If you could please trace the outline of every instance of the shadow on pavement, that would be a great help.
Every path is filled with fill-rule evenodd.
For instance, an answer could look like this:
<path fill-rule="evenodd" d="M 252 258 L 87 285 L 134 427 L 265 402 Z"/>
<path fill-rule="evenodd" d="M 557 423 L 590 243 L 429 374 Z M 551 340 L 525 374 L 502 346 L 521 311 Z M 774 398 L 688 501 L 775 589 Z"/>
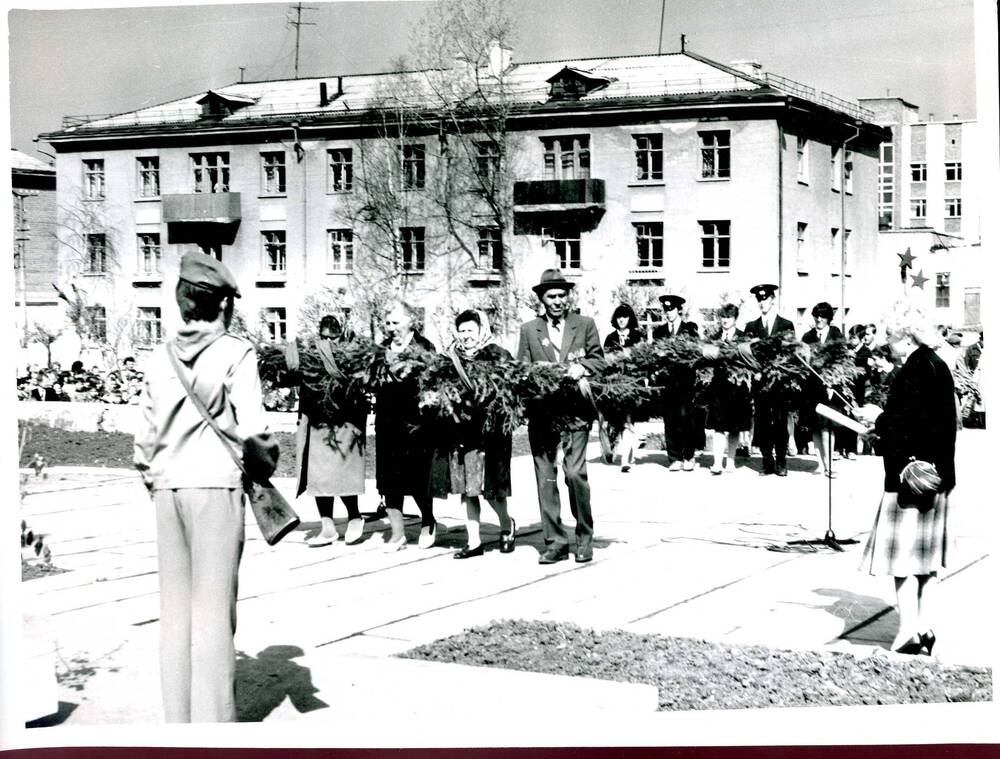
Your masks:
<path fill-rule="evenodd" d="M 299 713 L 305 713 L 328 707 L 326 703 L 314 696 L 319 690 L 312 684 L 311 670 L 291 660 L 305 655 L 302 648 L 291 645 L 272 645 L 259 652 L 255 658 L 238 651 L 235 678 L 237 722 L 261 722 L 287 698 Z"/>
<path fill-rule="evenodd" d="M 894 617 L 894 610 L 883 598 L 855 594 L 843 590 L 826 588 L 813 589 L 815 595 L 835 598 L 831 605 L 818 605 L 811 607 L 821 609 L 843 621 L 843 629 L 835 638 L 840 639 L 863 639 L 872 644 L 888 649 L 899 621 L 894 621 L 889 617 Z M 888 633 L 881 628 L 891 628 L 892 632 Z"/>
<path fill-rule="evenodd" d="M 58 710 L 54 713 L 25 723 L 25 728 L 53 727 L 63 724 L 72 714 L 77 709 L 77 704 L 70 702 L 58 701 Z"/>

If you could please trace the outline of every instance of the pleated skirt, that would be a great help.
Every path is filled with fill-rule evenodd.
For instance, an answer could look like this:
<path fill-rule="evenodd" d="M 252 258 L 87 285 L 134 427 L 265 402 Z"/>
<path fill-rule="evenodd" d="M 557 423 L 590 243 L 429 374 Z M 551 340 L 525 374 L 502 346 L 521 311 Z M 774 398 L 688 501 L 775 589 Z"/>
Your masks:
<path fill-rule="evenodd" d="M 872 530 L 863 552 L 860 569 L 872 575 L 887 575 L 898 577 L 934 574 L 946 567 L 950 548 L 950 538 L 947 527 L 948 517 L 948 494 L 940 493 L 935 496 L 933 508 L 923 512 L 915 508 L 900 508 L 896 492 L 883 492 Z"/>

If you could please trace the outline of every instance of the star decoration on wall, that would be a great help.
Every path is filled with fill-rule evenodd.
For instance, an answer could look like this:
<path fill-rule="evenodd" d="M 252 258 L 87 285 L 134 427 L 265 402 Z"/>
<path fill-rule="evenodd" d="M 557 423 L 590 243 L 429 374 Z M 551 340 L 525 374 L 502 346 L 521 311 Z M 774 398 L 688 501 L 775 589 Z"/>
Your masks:
<path fill-rule="evenodd" d="M 910 275 L 912 282 L 911 286 L 916 287 L 923 289 L 924 284 L 928 281 L 929 278 L 923 276 L 922 268 L 916 275 Z"/>
<path fill-rule="evenodd" d="M 909 246 L 904 253 L 897 253 L 897 255 L 901 260 L 900 266 L 906 268 L 913 268 L 913 263 L 916 257 L 911 254 Z"/>

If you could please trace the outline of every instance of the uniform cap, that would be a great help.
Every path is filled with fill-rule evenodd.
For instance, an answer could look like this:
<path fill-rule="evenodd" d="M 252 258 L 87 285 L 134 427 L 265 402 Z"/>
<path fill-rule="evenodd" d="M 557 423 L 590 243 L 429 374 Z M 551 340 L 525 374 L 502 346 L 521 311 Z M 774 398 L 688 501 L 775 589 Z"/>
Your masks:
<path fill-rule="evenodd" d="M 191 284 L 233 294 L 237 297 L 241 297 L 240 291 L 232 274 L 222 263 L 211 256 L 200 252 L 192 252 L 184 255 L 181 260 L 179 278 Z"/>
<path fill-rule="evenodd" d="M 666 307 L 679 309 L 687 300 L 681 296 L 670 294 L 660 296 L 659 300 L 662 305 Z"/>
<path fill-rule="evenodd" d="M 751 288 L 750 292 L 758 299 L 762 299 L 766 297 L 773 297 L 778 288 L 775 284 L 758 284 Z"/>

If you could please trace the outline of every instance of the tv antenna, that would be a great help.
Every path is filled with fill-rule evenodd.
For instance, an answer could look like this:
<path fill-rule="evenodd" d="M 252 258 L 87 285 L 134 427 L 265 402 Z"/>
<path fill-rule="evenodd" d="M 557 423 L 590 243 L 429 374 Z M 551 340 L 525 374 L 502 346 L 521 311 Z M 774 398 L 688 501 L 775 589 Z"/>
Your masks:
<path fill-rule="evenodd" d="M 295 27 L 296 31 L 295 46 L 294 77 L 295 79 L 299 78 L 299 63 L 300 41 L 301 26 L 306 25 L 317 25 L 312 22 L 305 22 L 301 21 L 303 10 L 318 10 L 318 7 L 312 6 L 303 6 L 300 2 L 291 7 L 296 11 L 296 16 L 295 20 L 288 19 L 287 23 Z"/>

